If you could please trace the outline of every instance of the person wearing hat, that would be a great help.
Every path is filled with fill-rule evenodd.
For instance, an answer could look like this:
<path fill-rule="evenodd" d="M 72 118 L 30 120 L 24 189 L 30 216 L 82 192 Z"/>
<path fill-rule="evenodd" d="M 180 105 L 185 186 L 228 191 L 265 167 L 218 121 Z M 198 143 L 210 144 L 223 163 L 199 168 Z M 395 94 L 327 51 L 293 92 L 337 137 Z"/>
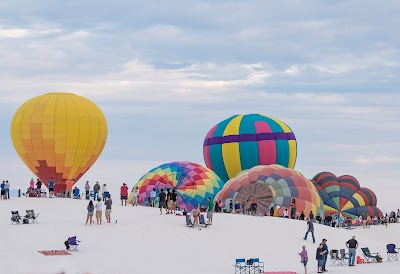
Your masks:
<path fill-rule="evenodd" d="M 323 245 L 323 249 L 322 250 L 326 252 L 323 255 L 323 261 L 322 270 L 323 272 L 327 272 L 326 268 L 325 268 L 328 255 L 329 252 L 328 247 L 326 243 L 327 243 L 327 240 L 325 239 L 322 240 Z"/>
<path fill-rule="evenodd" d="M 121 203 L 122 206 L 126 205 L 126 203 L 128 195 L 128 188 L 126 184 L 124 182 L 120 189 Z"/>

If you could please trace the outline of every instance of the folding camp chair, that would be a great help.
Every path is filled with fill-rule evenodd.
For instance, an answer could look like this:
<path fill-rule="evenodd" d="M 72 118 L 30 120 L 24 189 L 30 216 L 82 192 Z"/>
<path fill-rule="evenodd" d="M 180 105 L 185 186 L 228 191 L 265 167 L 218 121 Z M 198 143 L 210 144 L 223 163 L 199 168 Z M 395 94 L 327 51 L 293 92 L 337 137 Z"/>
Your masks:
<path fill-rule="evenodd" d="M 264 273 L 264 263 L 262 262 L 260 262 L 259 258 L 251 258 L 250 260 L 252 261 L 252 265 L 250 266 L 249 273 Z"/>
<path fill-rule="evenodd" d="M 191 227 L 193 227 L 193 223 L 191 218 L 190 215 L 186 215 L 185 218 L 186 216 L 186 226 Z"/>
<path fill-rule="evenodd" d="M 30 223 L 38 223 L 38 221 L 37 220 L 40 213 L 39 214 L 35 214 L 34 211 L 35 210 L 26 210 L 26 214 L 25 218 L 29 220 L 30 221 L 32 222 Z"/>
<path fill-rule="evenodd" d="M 206 229 L 208 226 L 208 225 L 205 221 L 204 215 L 202 214 L 200 214 L 199 219 L 199 224 L 204 226 Z"/>
<path fill-rule="evenodd" d="M 236 262 L 234 266 L 235 268 L 235 274 L 238 273 L 240 274 L 245 273 L 249 273 L 249 267 L 246 262 L 245 258 L 239 258 L 241 259 L 236 259 Z"/>
<path fill-rule="evenodd" d="M 21 216 L 20 216 L 18 211 L 11 211 L 12 216 L 11 217 L 11 223 L 14 224 L 20 224 L 21 218 L 22 220 Z"/>
<path fill-rule="evenodd" d="M 343 265 L 348 265 L 349 261 L 349 257 L 345 250 L 346 249 L 340 249 L 340 258 L 342 259 Z"/>
<path fill-rule="evenodd" d="M 78 247 L 81 241 L 80 241 L 76 239 L 76 236 L 72 236 L 74 237 L 69 237 L 67 241 L 69 248 L 68 250 L 73 251 L 78 251 Z"/>
<path fill-rule="evenodd" d="M 396 261 L 400 260 L 398 258 L 399 249 L 398 248 L 397 249 L 395 244 L 388 244 L 387 247 L 387 261 L 389 262 Z"/>
<path fill-rule="evenodd" d="M 370 252 L 368 247 L 364 248 L 361 248 L 366 263 L 376 263 L 380 261 L 381 261 L 381 257 L 380 257 L 379 253 L 372 253 Z"/>
<path fill-rule="evenodd" d="M 332 250 L 331 250 L 329 254 L 330 254 L 330 265 L 333 266 L 338 266 L 343 265 L 343 261 L 341 257 L 339 255 L 339 251 L 334 249 Z"/>

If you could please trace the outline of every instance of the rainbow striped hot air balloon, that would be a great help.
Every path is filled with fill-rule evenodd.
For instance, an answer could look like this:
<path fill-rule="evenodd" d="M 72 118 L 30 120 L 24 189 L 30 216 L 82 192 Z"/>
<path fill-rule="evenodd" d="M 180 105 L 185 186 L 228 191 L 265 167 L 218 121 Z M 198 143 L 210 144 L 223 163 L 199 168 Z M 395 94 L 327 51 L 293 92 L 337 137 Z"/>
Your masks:
<path fill-rule="evenodd" d="M 77 181 L 94 163 L 100 155 L 105 145 L 108 131 L 106 120 L 104 115 L 97 105 L 85 98 L 74 94 L 58 92 L 60 93 L 49 93 L 35 97 L 27 101 L 16 111 L 11 124 L 11 136 L 15 149 L 28 168 L 47 186 L 51 176 L 55 183 L 54 192 L 67 190 L 67 181 Z"/>
<path fill-rule="evenodd" d="M 297 144 L 295 136 L 291 129 L 284 123 L 277 119 L 258 114 L 250 114 L 248 115 L 235 115 L 221 122 L 212 128 L 208 133 L 204 142 L 203 150 L 205 162 L 208 167 L 216 172 L 219 177 L 225 182 L 234 177 L 240 172 L 258 165 L 264 165 L 277 164 L 294 169 L 297 155 Z"/>
<path fill-rule="evenodd" d="M 211 170 L 198 164 L 189 162 L 181 161 L 183 162 L 172 162 L 161 165 L 151 170 L 140 179 L 138 183 L 134 186 L 132 190 L 137 187 L 139 191 L 139 202 L 143 204 L 148 202 L 150 197 L 150 193 L 154 187 L 157 194 L 158 194 L 162 188 L 165 192 L 168 189 L 175 189 L 177 194 L 177 203 L 180 208 L 189 211 L 199 206 L 206 206 L 209 197 L 213 200 L 215 195 L 219 192 L 223 185 L 223 181 Z M 133 191 L 129 197 L 128 203 L 132 203 L 133 195 Z M 156 205 L 158 202 L 156 199 Z"/>
<path fill-rule="evenodd" d="M 324 205 L 320 197 L 316 188 L 311 181 L 307 179 L 298 171 L 277 165 L 269 165 L 267 166 L 262 165 L 240 172 L 238 175 L 227 182 L 215 198 L 216 201 L 222 201 L 225 205 L 232 200 L 233 204 L 237 201 L 241 204 L 245 203 L 245 207 L 248 208 L 254 199 L 257 204 L 257 210 L 263 213 L 267 211 L 272 207 L 275 208 L 279 207 L 280 215 L 286 208 L 290 213 L 292 200 L 295 198 L 297 214 L 303 212 L 307 217 L 312 210 L 314 217 L 318 215 L 323 216 L 324 212 Z"/>
<path fill-rule="evenodd" d="M 357 179 L 352 176 L 346 175 L 338 177 L 330 172 L 321 172 L 314 176 L 313 181 L 314 184 L 318 190 L 321 197 L 325 205 L 325 215 L 341 215 L 348 216 L 353 218 L 363 214 L 373 216 L 382 216 L 382 212 L 377 206 L 377 197 L 370 189 L 361 187 Z"/>

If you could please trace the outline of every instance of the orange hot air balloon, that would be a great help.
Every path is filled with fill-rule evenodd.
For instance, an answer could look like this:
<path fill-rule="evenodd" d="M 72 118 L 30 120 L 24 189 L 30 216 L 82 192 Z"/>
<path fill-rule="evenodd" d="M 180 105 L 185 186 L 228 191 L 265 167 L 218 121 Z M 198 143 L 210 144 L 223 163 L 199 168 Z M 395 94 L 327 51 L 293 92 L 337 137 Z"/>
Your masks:
<path fill-rule="evenodd" d="M 98 106 L 88 99 L 71 93 L 63 93 L 48 93 L 31 99 L 26 102 L 16 111 L 11 124 L 11 137 L 15 148 L 20 157 L 33 173 L 47 186 L 51 177 L 55 183 L 55 192 L 68 190 L 72 185 L 67 187 L 66 180 L 78 181 L 82 176 L 94 163 L 100 155 L 105 145 L 108 131 L 107 123 L 104 115 Z"/>

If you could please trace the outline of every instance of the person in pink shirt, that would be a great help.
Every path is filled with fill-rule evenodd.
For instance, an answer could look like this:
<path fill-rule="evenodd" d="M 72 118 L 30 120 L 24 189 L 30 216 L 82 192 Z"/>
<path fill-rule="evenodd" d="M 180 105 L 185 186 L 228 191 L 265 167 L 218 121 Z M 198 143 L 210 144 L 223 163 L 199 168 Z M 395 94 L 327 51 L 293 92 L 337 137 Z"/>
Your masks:
<path fill-rule="evenodd" d="M 303 250 L 299 253 L 297 254 L 299 254 L 301 258 L 301 262 L 304 266 L 304 272 L 305 270 L 304 274 L 307 274 L 307 269 L 308 255 L 306 249 L 306 248 L 303 244 L 302 249 Z"/>
<path fill-rule="evenodd" d="M 121 203 L 122 207 L 124 204 L 126 207 L 126 203 L 128 196 L 128 188 L 126 184 L 124 182 L 120 189 Z"/>

